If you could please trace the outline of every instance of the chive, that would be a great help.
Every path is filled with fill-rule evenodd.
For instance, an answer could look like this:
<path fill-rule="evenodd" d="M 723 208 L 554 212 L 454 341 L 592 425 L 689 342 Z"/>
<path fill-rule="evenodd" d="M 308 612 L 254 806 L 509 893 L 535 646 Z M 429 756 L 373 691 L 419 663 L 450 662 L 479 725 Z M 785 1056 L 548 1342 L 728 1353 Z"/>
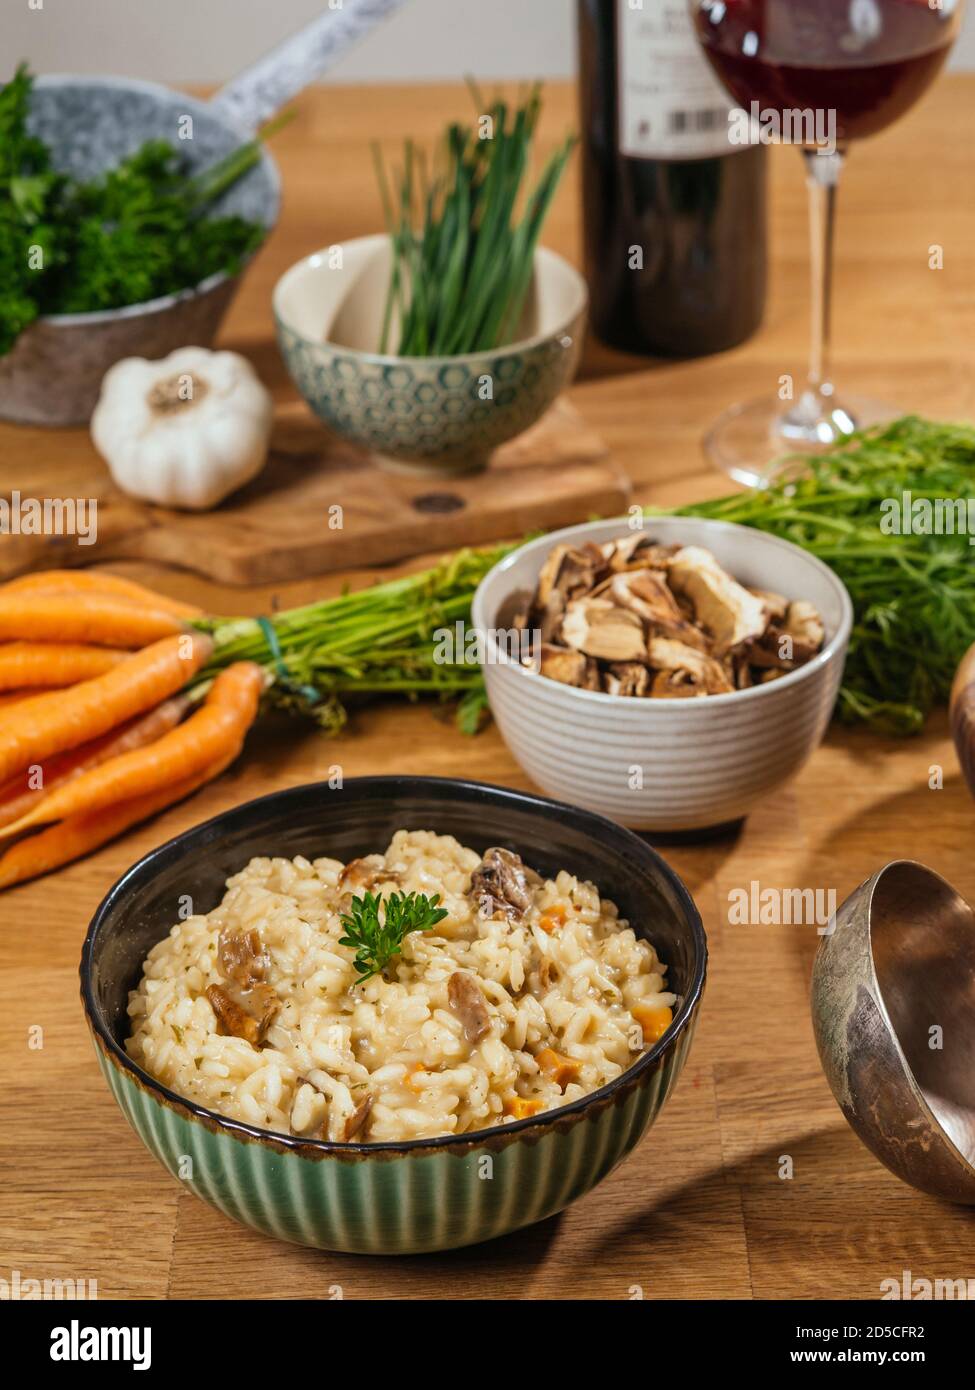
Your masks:
<path fill-rule="evenodd" d="M 517 330 L 534 269 L 534 255 L 541 229 L 576 139 L 568 136 L 548 159 L 532 191 L 523 191 L 541 105 L 541 88 L 533 85 L 513 113 L 501 99 L 486 107 L 474 82 L 468 83 L 477 112 L 492 119 L 492 137 L 481 140 L 478 129 L 453 123 L 447 129 L 435 158 L 433 175 L 428 177 L 425 159 L 411 140 L 406 140 L 399 176 L 388 176 L 378 148 L 373 151 L 383 213 L 391 241 L 393 262 L 380 335 L 380 352 L 387 352 L 393 320 L 399 315 L 399 356 L 459 355 L 490 350 L 511 340 Z"/>

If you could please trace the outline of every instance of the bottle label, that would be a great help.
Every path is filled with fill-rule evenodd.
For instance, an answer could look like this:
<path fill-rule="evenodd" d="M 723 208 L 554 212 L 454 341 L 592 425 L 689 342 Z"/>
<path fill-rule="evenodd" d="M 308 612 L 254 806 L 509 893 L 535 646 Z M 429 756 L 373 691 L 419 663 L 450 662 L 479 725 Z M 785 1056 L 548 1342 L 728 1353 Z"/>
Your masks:
<path fill-rule="evenodd" d="M 729 116 L 734 104 L 715 76 L 695 37 L 687 0 L 616 0 L 619 110 L 619 144 L 622 155 L 635 158 L 690 159 L 713 157 L 743 148 L 730 142 Z"/>

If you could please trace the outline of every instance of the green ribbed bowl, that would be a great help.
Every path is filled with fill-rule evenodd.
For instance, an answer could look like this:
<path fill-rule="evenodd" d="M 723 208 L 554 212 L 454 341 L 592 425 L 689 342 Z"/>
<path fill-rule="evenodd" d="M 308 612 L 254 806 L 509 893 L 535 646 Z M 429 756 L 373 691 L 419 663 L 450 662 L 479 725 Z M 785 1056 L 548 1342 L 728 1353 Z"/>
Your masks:
<path fill-rule="evenodd" d="M 500 788 L 431 777 L 350 779 L 341 790 L 322 784 L 275 793 L 194 828 L 144 858 L 115 885 L 98 910 L 86 938 L 81 967 L 83 1001 L 102 1071 L 121 1110 L 146 1147 L 180 1183 L 227 1215 L 271 1236 L 319 1248 L 377 1254 L 409 1254 L 474 1244 L 546 1218 L 587 1193 L 629 1153 L 653 1122 L 676 1083 L 690 1047 L 704 983 L 707 947 L 699 915 L 678 876 L 639 838 L 593 813 Z M 673 1023 L 663 1038 L 616 1081 L 574 1104 L 537 1117 L 454 1139 L 417 1140 L 398 1144 L 333 1144 L 268 1133 L 204 1110 L 168 1091 L 129 1060 L 123 1048 L 128 990 L 136 985 L 146 951 L 169 930 L 180 894 L 192 891 L 196 911 L 208 911 L 222 896 L 224 879 L 256 854 L 334 854 L 345 858 L 377 848 L 399 827 L 441 830 L 480 850 L 493 843 L 507 843 L 543 872 L 566 867 L 595 882 L 639 928 L 642 922 L 670 969 L 671 986 L 680 996 Z"/>

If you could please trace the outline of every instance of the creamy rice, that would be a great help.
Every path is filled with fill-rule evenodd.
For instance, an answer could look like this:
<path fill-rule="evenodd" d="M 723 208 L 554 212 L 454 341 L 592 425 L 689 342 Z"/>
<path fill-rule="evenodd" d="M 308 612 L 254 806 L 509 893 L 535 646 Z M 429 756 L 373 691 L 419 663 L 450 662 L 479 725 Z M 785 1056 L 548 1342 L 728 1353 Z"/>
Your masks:
<path fill-rule="evenodd" d="M 665 966 L 594 887 L 564 870 L 548 881 L 528 872 L 528 892 L 519 912 L 478 892 L 480 855 L 447 836 L 425 831 L 397 831 L 385 853 L 345 865 L 333 859 L 256 858 L 229 880 L 224 900 L 213 912 L 179 921 L 148 955 L 139 987 L 130 996 L 131 1036 L 125 1044 L 132 1059 L 171 1090 L 209 1109 L 268 1130 L 338 1141 L 377 1142 L 461 1134 L 566 1105 L 616 1078 L 666 1029 L 676 997 L 665 988 Z M 428 932 L 411 932 L 382 975 L 357 984 L 352 950 L 338 943 L 352 894 L 364 891 L 438 893 L 449 915 Z M 227 985 L 224 940 L 240 941 L 256 928 L 264 966 L 263 983 L 273 1015 L 258 1044 L 222 1031 L 206 990 Z M 457 997 L 473 999 L 481 1027 L 473 1026 Z"/>

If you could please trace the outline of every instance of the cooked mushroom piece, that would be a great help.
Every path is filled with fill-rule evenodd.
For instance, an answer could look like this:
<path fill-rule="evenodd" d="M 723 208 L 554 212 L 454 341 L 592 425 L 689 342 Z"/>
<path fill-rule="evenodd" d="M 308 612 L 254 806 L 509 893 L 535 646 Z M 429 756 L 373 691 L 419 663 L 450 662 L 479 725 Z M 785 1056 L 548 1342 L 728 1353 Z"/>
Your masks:
<path fill-rule="evenodd" d="M 327 1098 L 307 1077 L 299 1076 L 296 1081 L 290 1117 L 290 1126 L 292 1134 L 306 1138 L 326 1138 L 327 1107 Z"/>
<path fill-rule="evenodd" d="M 762 636 L 768 624 L 768 614 L 764 603 L 735 580 L 721 567 L 711 552 L 702 547 L 692 546 L 681 549 L 671 562 L 668 579 L 675 590 L 687 596 L 693 604 L 696 619 L 714 639 L 721 650 L 725 651 Z"/>
<path fill-rule="evenodd" d="M 221 969 L 226 978 L 245 988 L 262 981 L 266 978 L 269 960 L 257 928 L 246 931 L 221 932 L 218 941 L 218 958 Z"/>
<path fill-rule="evenodd" d="M 491 1031 L 491 1020 L 483 992 L 473 976 L 465 971 L 456 971 L 450 977 L 448 983 L 448 1002 L 451 1010 L 461 1022 L 466 1041 L 473 1046 Z"/>
<path fill-rule="evenodd" d="M 346 1119 L 342 1136 L 343 1142 L 350 1142 L 354 1137 L 364 1131 L 370 1116 L 374 1103 L 374 1095 L 370 1092 L 358 1105 L 353 1113 Z M 362 1133 L 362 1138 L 366 1137 Z"/>
<path fill-rule="evenodd" d="M 676 641 L 664 638 L 651 638 L 648 647 L 650 662 L 657 671 L 669 673 L 683 672 L 685 681 L 708 694 L 728 693 L 734 689 L 719 661 L 698 650 Z M 653 693 L 658 693 L 658 684 L 655 680 Z"/>
<path fill-rule="evenodd" d="M 471 876 L 471 895 L 485 916 L 494 916 L 500 911 L 510 919 L 519 920 L 532 905 L 531 887 L 541 883 L 540 877 L 525 865 L 519 855 L 505 848 L 493 847 L 486 850 L 481 863 Z"/>
<path fill-rule="evenodd" d="M 611 661 L 638 661 L 645 658 L 645 641 L 643 624 L 638 615 L 604 599 L 580 599 L 570 603 L 562 623 L 561 637 L 566 644 L 590 656 Z"/>
<path fill-rule="evenodd" d="M 354 894 L 358 891 L 370 891 L 383 882 L 398 882 L 399 877 L 397 873 L 387 867 L 384 857 L 379 854 L 371 854 L 364 857 L 352 859 L 344 867 L 339 877 L 338 884 L 340 890 Z"/>
<path fill-rule="evenodd" d="M 230 985 L 225 986 L 213 984 L 207 987 L 205 994 L 215 1014 L 220 1034 L 242 1038 L 257 1048 L 263 1041 L 269 1027 L 280 1006 L 274 990 L 266 984 L 257 984 L 245 991 Z"/>

